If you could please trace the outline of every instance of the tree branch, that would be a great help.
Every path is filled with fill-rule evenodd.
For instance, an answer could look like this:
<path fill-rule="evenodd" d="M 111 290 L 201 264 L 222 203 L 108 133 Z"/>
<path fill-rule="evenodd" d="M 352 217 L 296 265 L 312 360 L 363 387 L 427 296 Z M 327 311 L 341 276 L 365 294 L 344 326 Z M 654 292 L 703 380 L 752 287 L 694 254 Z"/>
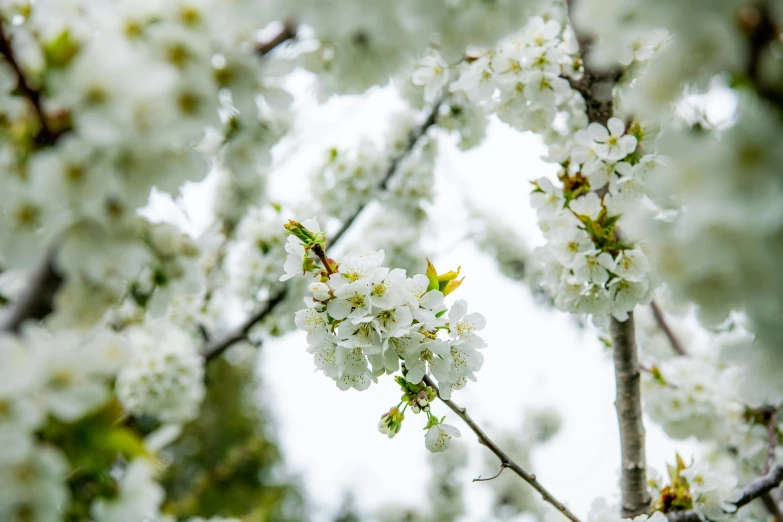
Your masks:
<path fill-rule="evenodd" d="M 456 415 L 460 417 L 477 436 L 480 442 L 499 458 L 501 465 L 501 470 L 506 467 L 510 469 L 542 495 L 542 499 L 552 505 L 562 514 L 573 522 L 579 522 L 578 518 L 566 508 L 564 504 L 558 500 L 539 482 L 534 474 L 529 473 L 513 460 L 500 448 L 495 444 L 468 414 L 465 408 L 458 405 L 450 400 L 445 400 L 441 398 L 441 401 L 449 407 Z M 423 381 L 426 385 L 431 387 L 437 391 L 440 398 L 438 387 L 428 375 L 424 375 Z"/>
<path fill-rule="evenodd" d="M 578 80 L 565 76 L 572 88 L 580 93 L 585 102 L 589 122 L 596 122 L 606 126 L 608 119 L 612 117 L 613 111 L 613 89 L 625 71 L 619 66 L 604 70 L 598 70 L 589 64 L 589 54 L 594 41 L 594 37 L 578 30 L 572 18 L 573 0 L 567 0 L 567 7 L 570 25 L 574 31 L 579 47 L 583 70 L 583 76 Z"/>
<path fill-rule="evenodd" d="M 616 399 L 615 404 L 620 430 L 622 469 L 621 483 L 622 497 L 622 514 L 624 518 L 632 518 L 650 511 L 651 499 L 647 488 L 645 446 L 645 431 L 642 418 L 640 375 L 633 314 L 626 321 L 622 322 L 612 318 L 610 326 L 613 346 L 616 386 Z"/>
<path fill-rule="evenodd" d="M 59 137 L 61 135 L 68 130 L 67 128 L 56 131 L 52 130 L 49 123 L 48 118 L 44 111 L 40 91 L 32 86 L 21 66 L 17 60 L 9 37 L 6 33 L 4 25 L 0 18 L 0 54 L 10 67 L 16 77 L 17 83 L 16 89 L 20 95 L 26 98 L 35 113 L 39 123 L 40 129 L 33 139 L 36 144 L 43 146 L 54 144 Z"/>
<path fill-rule="evenodd" d="M 780 29 L 773 18 L 772 9 L 768 0 L 763 0 L 756 5 L 746 6 L 739 12 L 739 26 L 744 31 L 748 41 L 745 75 L 760 98 L 764 99 L 779 110 L 783 112 L 783 87 L 779 85 L 770 85 L 762 79 L 761 63 L 770 45 L 777 40 L 780 33 Z"/>
<path fill-rule="evenodd" d="M 638 360 L 633 312 L 624 323 L 611 318 L 610 328 L 612 337 L 616 386 L 616 399 L 615 404 L 620 432 L 621 450 L 621 467 L 622 517 L 631 518 L 651 511 L 651 499 L 647 488 L 645 444 L 645 431 L 642 417 L 640 371 Z M 613 88 L 622 76 L 624 70 L 619 66 L 601 71 L 594 69 L 589 63 L 589 54 L 594 40 L 593 36 L 579 32 L 572 18 L 574 0 L 566 0 L 568 16 L 578 42 L 584 70 L 583 77 L 579 80 L 569 79 L 571 86 L 582 94 L 585 101 L 588 120 L 606 126 L 613 113 Z"/>
<path fill-rule="evenodd" d="M 783 479 L 783 466 L 779 465 L 773 468 L 771 472 L 757 479 L 744 488 L 742 495 L 734 504 L 738 509 L 748 504 L 752 501 L 763 496 L 779 486 Z M 669 513 L 667 516 L 669 522 L 701 522 L 699 515 L 693 510 Z"/>
<path fill-rule="evenodd" d="M 653 300 L 650 305 L 656 321 L 661 330 L 662 330 L 668 339 L 674 351 L 681 356 L 688 356 L 687 352 L 676 335 L 670 327 L 662 311 L 656 302 Z"/>
<path fill-rule="evenodd" d="M 287 291 L 285 287 L 270 298 L 266 304 L 235 329 L 205 346 L 202 353 L 207 362 L 219 356 L 227 349 L 235 343 L 247 339 L 249 332 L 253 326 L 265 318 L 284 300 Z M 411 153 L 419 141 L 436 122 L 443 98 L 433 106 L 424 122 L 410 133 L 405 147 L 391 161 L 378 187 L 379 192 L 385 191 L 403 159 Z M 360 205 L 357 209 L 342 225 L 330 240 L 330 246 L 335 245 L 347 232 L 369 202 Z"/>
<path fill-rule="evenodd" d="M 295 39 L 297 35 L 297 27 L 294 21 L 289 19 L 283 20 L 283 29 L 271 39 L 265 42 L 259 43 L 256 47 L 256 53 L 260 56 L 265 56 L 288 40 Z"/>
<path fill-rule="evenodd" d="M 54 267 L 54 259 L 57 249 L 53 247 L 47 253 L 37 269 L 32 273 L 29 283 L 19 298 L 13 302 L 7 315 L 0 324 L 0 332 L 12 332 L 17 333 L 25 320 L 32 319 L 42 319 L 52 311 L 53 298 L 62 282 L 62 277 Z"/>

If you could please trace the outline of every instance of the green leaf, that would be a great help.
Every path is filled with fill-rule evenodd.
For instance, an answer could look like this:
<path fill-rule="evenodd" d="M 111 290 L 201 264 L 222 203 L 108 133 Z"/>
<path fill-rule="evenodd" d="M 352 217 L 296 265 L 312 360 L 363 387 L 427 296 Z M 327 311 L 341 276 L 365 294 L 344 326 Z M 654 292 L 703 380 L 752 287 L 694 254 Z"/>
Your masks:
<path fill-rule="evenodd" d="M 439 284 L 437 272 L 434 266 L 431 261 L 427 257 L 427 267 L 425 275 L 429 278 L 429 283 L 427 291 L 434 290 L 439 290 Z"/>

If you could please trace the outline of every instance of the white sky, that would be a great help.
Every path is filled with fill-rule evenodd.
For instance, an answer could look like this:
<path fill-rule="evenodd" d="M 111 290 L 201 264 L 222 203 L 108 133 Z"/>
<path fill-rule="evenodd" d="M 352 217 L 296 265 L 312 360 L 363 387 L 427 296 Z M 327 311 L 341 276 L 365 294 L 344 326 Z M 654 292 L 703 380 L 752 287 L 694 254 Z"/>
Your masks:
<path fill-rule="evenodd" d="M 469 303 L 470 311 L 480 311 L 487 318 L 485 362 L 476 382 L 455 393 L 454 400 L 465 407 L 490 436 L 519 428 L 525 406 L 556 406 L 564 420 L 560 434 L 537 452 L 533 469 L 542 483 L 582 518 L 597 496 L 616 498 L 618 487 L 619 442 L 614 407 L 614 383 L 610 361 L 592 329 L 579 330 L 567 314 L 537 307 L 526 288 L 499 275 L 493 262 L 470 243 L 435 255 L 434 263 L 441 269 L 461 267 L 467 278 L 457 293 Z M 400 390 L 390 377 L 384 378 L 364 392 L 342 392 L 325 376 L 313 373 L 312 356 L 306 353 L 305 334 L 298 332 L 263 343 L 260 361 L 266 387 L 263 398 L 276 417 L 281 443 L 289 469 L 303 478 L 317 522 L 330 520 L 347 490 L 354 492 L 358 506 L 368 514 L 383 504 L 424 505 L 429 468 L 423 438 L 424 419 L 409 414 L 399 435 L 392 441 L 376 432 L 379 415 L 398 402 Z M 443 146 L 437 172 L 438 198 L 434 210 L 443 239 L 438 245 L 450 244 L 459 237 L 467 216 L 464 201 L 490 211 L 519 229 L 531 247 L 542 242 L 529 201 L 530 180 L 553 173 L 553 167 L 539 160 L 544 148 L 533 134 L 521 134 L 498 122 L 491 123 L 484 145 L 465 154 L 452 146 Z M 350 145 L 362 134 L 377 135 L 387 129 L 387 116 L 399 103 L 390 92 L 379 91 L 366 98 L 347 98 L 320 107 L 305 95 L 298 101 L 300 116 L 292 146 L 286 145 L 276 152 L 284 168 L 276 172 L 269 189 L 280 196 L 301 190 L 301 181 L 323 157 L 321 151 L 331 145 Z M 435 403 L 432 410 L 462 430 L 462 442 L 470 448 L 471 460 L 464 478 L 469 521 L 488 521 L 489 484 L 471 482 L 471 478 L 487 473 L 482 454 L 488 450 L 478 444 L 474 435 L 444 405 Z M 210 219 L 204 210 L 210 182 L 199 188 L 185 191 L 184 205 L 191 222 L 173 216 L 172 204 L 156 200 L 154 209 L 193 231 L 204 227 Z M 648 464 L 661 471 L 677 449 L 687 458 L 691 445 L 676 445 L 648 421 Z M 419 472 L 421 479 L 409 478 Z M 520 480 L 519 488 L 529 487 Z"/>

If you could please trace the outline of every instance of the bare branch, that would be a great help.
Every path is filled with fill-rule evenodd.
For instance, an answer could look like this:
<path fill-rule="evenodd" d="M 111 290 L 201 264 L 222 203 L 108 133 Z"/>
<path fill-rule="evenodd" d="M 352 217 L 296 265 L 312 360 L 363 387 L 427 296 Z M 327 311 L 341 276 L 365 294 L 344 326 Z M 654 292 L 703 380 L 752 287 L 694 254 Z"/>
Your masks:
<path fill-rule="evenodd" d="M 21 66 L 17 60 L 9 37 L 6 33 L 2 20 L 0 18 L 0 54 L 13 71 L 17 81 L 17 85 L 16 89 L 20 95 L 26 98 L 29 102 L 37 117 L 40 129 L 33 140 L 36 144 L 43 146 L 54 144 L 59 137 L 61 135 L 69 129 L 67 128 L 61 129 L 56 131 L 51 128 L 48 118 L 44 111 L 40 91 L 31 84 Z"/>
<path fill-rule="evenodd" d="M 670 327 L 662 311 L 656 302 L 653 300 L 650 305 L 656 321 L 658 325 L 667 337 L 672 347 L 677 354 L 683 356 L 688 356 L 687 352 L 676 335 Z"/>
<path fill-rule="evenodd" d="M 772 514 L 775 522 L 783 522 L 783 514 L 781 511 L 779 506 L 773 497 L 771 491 L 769 491 L 760 495 L 760 499 L 763 503 L 768 511 Z"/>
<path fill-rule="evenodd" d="M 277 293 L 260 309 L 247 319 L 239 326 L 224 336 L 206 345 L 202 352 L 207 362 L 219 356 L 227 349 L 235 343 L 247 339 L 249 332 L 253 326 L 265 318 L 284 300 L 286 293 L 285 287 Z M 441 99 L 433 106 L 424 122 L 410 133 L 407 144 L 391 161 L 378 187 L 379 192 L 386 190 L 399 165 L 413 150 L 419 141 L 435 123 L 443 100 Z M 349 218 L 345 220 L 340 228 L 331 238 L 330 246 L 335 245 L 347 232 L 366 206 L 367 203 L 360 205 L 357 209 Z"/>
<path fill-rule="evenodd" d="M 763 496 L 779 486 L 783 480 L 783 466 L 779 465 L 773 468 L 771 472 L 754 481 L 744 488 L 742 495 L 734 504 L 738 509 L 748 504 L 752 501 Z M 669 522 L 701 522 L 699 515 L 693 510 L 669 513 L 667 516 Z"/>
<path fill-rule="evenodd" d="M 767 452 L 762 473 L 764 475 L 768 474 L 775 459 L 775 451 L 777 443 L 777 409 L 773 406 L 769 411 L 766 421 L 767 431 Z M 767 509 L 773 516 L 775 522 L 783 522 L 783 515 L 778 504 L 775 500 L 770 492 L 766 492 L 761 495 L 761 499 Z"/>
<path fill-rule="evenodd" d="M 769 0 L 764 0 L 754 5 L 749 5 L 742 8 L 738 14 L 740 28 L 744 31 L 748 41 L 745 73 L 752 86 L 760 98 L 764 99 L 779 110 L 783 112 L 783 85 L 770 85 L 762 76 L 762 61 L 769 47 L 779 40 L 780 28 L 774 19 L 771 6 Z"/>
<path fill-rule="evenodd" d="M 297 27 L 294 21 L 289 19 L 283 20 L 283 29 L 271 39 L 265 42 L 258 44 L 256 48 L 256 53 L 260 56 L 265 56 L 287 41 L 296 38 L 297 34 Z"/>
<path fill-rule="evenodd" d="M 622 514 L 624 518 L 632 518 L 650 511 L 651 499 L 647 488 L 645 446 L 645 431 L 642 418 L 640 375 L 633 314 L 631 313 L 626 321 L 622 322 L 612 318 L 610 327 L 612 336 L 616 386 L 616 399 L 615 404 L 620 430 L 622 466 L 621 486 L 622 492 Z"/>
<path fill-rule="evenodd" d="M 52 311 L 53 298 L 62 282 L 62 277 L 54 267 L 56 249 L 52 248 L 44 257 L 39 266 L 32 274 L 30 280 L 21 296 L 10 306 L 10 310 L 0 325 L 0 332 L 18 332 L 24 321 L 30 319 L 42 319 Z"/>
<path fill-rule="evenodd" d="M 472 480 L 472 482 L 478 482 L 489 481 L 493 480 L 497 478 L 502 474 L 503 470 L 507 468 L 510 465 L 506 462 L 501 462 L 501 465 L 499 470 L 496 474 L 491 477 L 486 478 L 482 478 L 481 476 Z"/>
<path fill-rule="evenodd" d="M 534 474 L 529 473 L 513 460 L 499 447 L 495 444 L 469 415 L 464 407 L 459 406 L 451 400 L 445 400 L 441 398 L 441 401 L 449 407 L 454 413 L 460 417 L 477 436 L 480 443 L 484 445 L 498 457 L 501 463 L 501 472 L 504 467 L 509 468 L 542 495 L 542 499 L 553 506 L 566 517 L 573 522 L 579 522 L 578 518 L 566 508 L 564 504 L 558 500 L 539 482 Z M 425 375 L 423 379 L 426 385 L 431 387 L 437 391 L 440 398 L 439 389 L 429 376 Z"/>

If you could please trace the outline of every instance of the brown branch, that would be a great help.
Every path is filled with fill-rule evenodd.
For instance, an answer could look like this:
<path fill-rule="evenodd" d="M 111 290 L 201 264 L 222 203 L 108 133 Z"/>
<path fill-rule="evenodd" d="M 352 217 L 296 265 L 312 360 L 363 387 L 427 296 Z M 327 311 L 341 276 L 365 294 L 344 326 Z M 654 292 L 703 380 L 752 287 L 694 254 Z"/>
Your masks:
<path fill-rule="evenodd" d="M 763 496 L 779 486 L 783 479 L 783 466 L 779 465 L 773 468 L 771 472 L 757 479 L 744 488 L 741 496 L 734 504 L 738 509 L 748 504 L 752 501 Z M 669 522 L 701 522 L 700 516 L 693 510 L 669 513 L 667 516 Z"/>
<path fill-rule="evenodd" d="M 29 319 L 42 319 L 52 311 L 52 305 L 54 297 L 62 282 L 62 277 L 54 267 L 56 250 L 52 248 L 44 257 L 39 266 L 32 274 L 30 280 L 25 289 L 18 299 L 13 302 L 8 313 L 0 324 L 0 332 L 12 332 L 17 333 L 24 322 Z"/>
<path fill-rule="evenodd" d="M 283 287 L 268 300 L 263 307 L 249 317 L 237 327 L 225 335 L 205 345 L 202 351 L 203 358 L 208 362 L 218 357 L 234 344 L 241 341 L 247 340 L 249 333 L 253 326 L 262 321 L 274 311 L 275 307 L 281 303 L 285 298 L 287 293 L 287 288 Z"/>
<path fill-rule="evenodd" d="M 16 91 L 27 100 L 35 113 L 41 128 L 32 140 L 40 146 L 53 145 L 62 134 L 68 130 L 67 128 L 56 131 L 51 128 L 49 122 L 48 118 L 43 108 L 41 93 L 38 89 L 32 86 L 20 64 L 16 58 L 11 41 L 5 30 L 2 20 L 0 18 L 0 54 L 13 71 L 17 81 Z"/>
<path fill-rule="evenodd" d="M 312 251 L 317 255 L 328 275 L 333 275 L 334 271 L 330 262 L 326 255 L 326 253 L 321 245 L 317 244 L 312 247 Z"/>
<path fill-rule="evenodd" d="M 497 456 L 501 463 L 501 470 L 506 467 L 510 469 L 541 494 L 543 500 L 555 507 L 562 514 L 573 522 L 579 522 L 578 518 L 566 508 L 564 504 L 558 500 L 539 482 L 534 474 L 529 473 L 507 455 L 495 442 L 490 439 L 482 429 L 468 414 L 465 408 L 458 405 L 450 400 L 440 399 L 445 404 L 458 416 L 462 419 L 465 423 L 476 435 L 481 443 Z M 425 374 L 423 381 L 426 385 L 432 387 L 437 393 L 440 398 L 438 387 L 430 377 Z"/>
<path fill-rule="evenodd" d="M 780 29 L 773 17 L 772 9 L 768 0 L 763 0 L 756 5 L 743 7 L 739 13 L 739 24 L 741 29 L 745 34 L 748 41 L 745 74 L 747 78 L 760 98 L 764 99 L 779 110 L 783 112 L 783 89 L 780 85 L 772 86 L 767 84 L 762 77 L 761 64 L 769 47 L 779 39 Z"/>
<path fill-rule="evenodd" d="M 772 406 L 766 419 L 767 433 L 767 452 L 762 473 L 764 475 L 768 474 L 775 459 L 775 452 L 777 441 L 777 409 Z M 778 504 L 775 500 L 770 492 L 765 492 L 760 497 L 766 508 L 773 516 L 775 522 L 783 522 L 783 515 Z"/>
<path fill-rule="evenodd" d="M 633 518 L 641 514 L 648 513 L 651 505 L 651 498 L 647 488 L 645 446 L 645 432 L 642 416 L 640 373 L 635 335 L 634 319 L 632 312 L 626 321 L 620 322 L 612 317 L 610 327 L 613 344 L 613 349 L 616 385 L 616 399 L 615 403 L 620 431 L 622 470 L 621 478 L 622 500 L 622 514 L 624 518 Z"/>
<path fill-rule="evenodd" d="M 688 356 L 687 352 L 682 345 L 680 341 L 669 325 L 662 311 L 656 302 L 653 300 L 650 305 L 656 321 L 661 330 L 662 330 L 668 339 L 674 351 L 681 356 Z"/>
<path fill-rule="evenodd" d="M 578 30 L 574 21 L 570 19 L 570 24 L 578 41 L 583 70 L 583 76 L 577 80 L 568 76 L 564 77 L 569 83 L 572 88 L 580 93 L 585 102 L 589 122 L 596 122 L 606 126 L 608 121 L 613 116 L 613 89 L 624 73 L 623 67 L 618 66 L 602 70 L 597 69 L 589 63 L 589 56 L 595 38 Z M 573 0 L 567 0 L 567 7 L 570 18 L 573 9 Z"/>
<path fill-rule="evenodd" d="M 495 479 L 499 477 L 505 469 L 509 467 L 507 462 L 501 462 L 501 465 L 499 470 L 496 474 L 491 477 L 486 478 L 482 478 L 480 475 L 478 478 L 474 478 L 471 482 L 479 482 L 490 481 Z"/>
<path fill-rule="evenodd" d="M 260 56 L 265 56 L 281 45 L 289 40 L 295 39 L 297 35 L 297 26 L 292 20 L 287 19 L 283 21 L 283 27 L 280 32 L 268 41 L 260 43 L 256 46 L 256 53 Z"/>
<path fill-rule="evenodd" d="M 621 498 L 622 514 L 623 518 L 632 518 L 649 512 L 651 508 L 651 499 L 647 486 L 645 444 L 645 432 L 642 415 L 641 396 L 641 379 L 635 333 L 633 312 L 623 323 L 611 317 L 610 328 L 612 336 L 616 387 L 616 408 L 620 433 L 621 449 Z M 578 29 L 572 18 L 574 0 L 566 0 L 567 9 L 571 24 L 578 42 L 584 71 L 581 80 L 569 80 L 571 86 L 582 94 L 585 101 L 588 120 L 606 126 L 613 113 L 614 106 L 613 89 L 625 71 L 619 66 L 604 70 L 597 70 L 589 62 L 589 56 L 594 40 L 592 35 L 585 34 Z"/>
<path fill-rule="evenodd" d="M 285 287 L 277 293 L 261 308 L 247 319 L 239 326 L 224 336 L 215 340 L 204 347 L 202 353 L 207 362 L 216 358 L 236 342 L 247 340 L 249 332 L 255 324 L 261 321 L 274 311 L 275 307 L 283 301 L 287 291 Z M 419 141 L 436 122 L 438 113 L 443 100 L 441 99 L 433 106 L 424 122 L 410 133 L 406 146 L 400 153 L 393 158 L 378 186 L 378 192 L 385 191 L 403 159 L 411 153 Z M 358 207 L 354 213 L 347 219 L 343 223 L 339 230 L 331 237 L 330 246 L 335 245 L 347 232 L 369 202 L 369 201 Z"/>

